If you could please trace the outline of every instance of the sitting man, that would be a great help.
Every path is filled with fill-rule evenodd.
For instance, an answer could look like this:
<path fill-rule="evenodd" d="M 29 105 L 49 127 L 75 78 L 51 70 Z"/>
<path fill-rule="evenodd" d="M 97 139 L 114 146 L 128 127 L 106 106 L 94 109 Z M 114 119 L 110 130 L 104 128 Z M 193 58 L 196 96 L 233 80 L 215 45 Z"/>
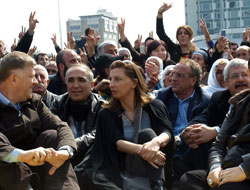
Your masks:
<path fill-rule="evenodd" d="M 247 68 L 247 62 L 239 59 L 235 59 L 230 61 L 229 65 L 225 69 L 228 73 L 225 72 L 225 80 L 228 86 L 228 89 L 231 89 L 234 95 L 229 101 L 230 105 L 230 112 L 226 116 L 223 122 L 219 133 L 215 141 L 212 145 L 209 151 L 208 164 L 209 162 L 209 173 L 205 170 L 200 170 L 190 171 L 184 174 L 181 178 L 180 185 L 181 189 L 190 189 L 195 190 L 202 189 L 207 190 L 211 188 L 218 190 L 232 190 L 237 189 L 244 190 L 248 190 L 250 185 L 249 181 L 250 175 L 249 161 L 250 155 L 249 141 L 250 129 L 249 111 L 250 93 L 249 86 L 250 80 Z M 248 89 L 243 90 L 246 86 L 248 83 Z M 240 91 L 239 94 L 235 92 Z"/>
<path fill-rule="evenodd" d="M 197 168 L 203 168 L 207 166 L 206 159 L 204 152 L 207 152 L 207 147 L 203 147 L 201 146 L 197 149 L 191 149 L 186 145 L 181 142 L 180 135 L 190 120 L 204 110 L 209 103 L 210 99 L 206 93 L 201 89 L 199 85 L 201 72 L 201 68 L 199 64 L 194 61 L 190 59 L 183 59 L 175 66 L 173 71 L 171 74 L 172 79 L 171 83 L 171 87 L 160 89 L 156 98 L 162 100 L 168 109 L 170 115 L 170 119 L 173 126 L 176 142 L 178 148 L 174 157 L 174 172 L 177 179 L 186 171 L 186 168 L 194 169 Z"/>
<path fill-rule="evenodd" d="M 75 156 L 74 163 L 82 160 L 86 152 L 90 146 L 93 142 L 95 137 L 95 132 L 97 120 L 97 115 L 103 101 L 100 96 L 91 92 L 93 81 L 93 74 L 91 70 L 85 65 L 81 64 L 77 64 L 69 68 L 66 73 L 66 77 L 67 93 L 61 95 L 57 102 L 56 100 L 54 103 L 52 112 L 59 116 L 63 121 L 66 121 L 72 130 L 77 143 L 78 149 L 78 156 Z"/>
<path fill-rule="evenodd" d="M 32 89 L 37 83 L 34 70 L 35 60 L 26 54 L 21 52 L 13 52 L 4 57 L 0 65 L 0 155 L 0 189 L 17 189 L 26 190 L 29 184 L 35 189 L 79 189 L 74 171 L 69 160 L 73 155 L 75 150 L 77 149 L 72 132 L 66 123 L 62 122 L 58 117 L 53 115 L 41 100 L 41 97 L 32 93 Z M 40 184 L 36 179 L 40 178 Z M 37 173 L 35 176 L 32 172 Z"/>
<path fill-rule="evenodd" d="M 48 78 L 48 73 L 45 67 L 39 64 L 34 66 L 35 73 L 35 77 L 38 83 L 36 86 L 34 86 L 32 90 L 34 94 L 35 93 L 39 94 L 43 97 L 42 100 L 45 104 L 47 107 L 51 109 L 52 104 L 59 96 L 52 93 L 47 90 L 48 85 L 50 81 L 49 76 Z"/>
<path fill-rule="evenodd" d="M 211 102 L 204 111 L 195 117 L 189 122 L 187 127 L 182 131 L 181 135 L 181 139 L 188 145 L 192 148 L 196 149 L 201 144 L 205 143 L 212 142 L 218 134 L 221 124 L 222 124 L 229 109 L 230 105 L 228 102 L 231 97 L 243 90 L 250 88 L 250 81 L 248 77 L 248 65 L 246 61 L 241 59 L 235 59 L 231 60 L 229 64 L 225 67 L 224 72 L 224 77 L 225 83 L 227 90 L 221 91 L 216 92 L 212 95 Z"/>

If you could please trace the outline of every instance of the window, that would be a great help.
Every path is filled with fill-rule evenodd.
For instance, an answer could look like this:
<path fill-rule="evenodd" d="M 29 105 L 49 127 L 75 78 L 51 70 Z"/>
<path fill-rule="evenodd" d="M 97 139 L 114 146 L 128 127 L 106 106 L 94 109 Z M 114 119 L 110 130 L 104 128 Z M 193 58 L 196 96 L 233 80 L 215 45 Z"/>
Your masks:
<path fill-rule="evenodd" d="M 214 13 L 215 17 L 214 18 L 216 19 L 220 19 L 221 17 L 221 16 L 220 12 L 216 12 Z"/>
<path fill-rule="evenodd" d="M 212 3 L 203 3 L 201 4 L 200 5 L 200 9 L 201 11 L 206 10 L 211 10 L 212 9 L 211 4 Z"/>
<path fill-rule="evenodd" d="M 109 27 L 106 23 L 105 26 L 105 31 L 109 31 Z"/>
<path fill-rule="evenodd" d="M 239 17 L 238 12 L 238 10 L 233 10 L 235 11 L 228 11 L 228 18 L 238 18 Z"/>
<path fill-rule="evenodd" d="M 221 4 L 219 3 L 215 3 L 215 7 L 216 9 L 220 9 L 221 5 L 220 7 Z"/>
<path fill-rule="evenodd" d="M 242 17 L 250 17 L 250 10 L 243 10 L 242 13 Z"/>
<path fill-rule="evenodd" d="M 205 18 L 203 19 L 208 20 L 212 19 L 212 15 L 211 12 L 207 12 L 209 13 L 203 13 L 201 14 L 202 18 Z"/>
<path fill-rule="evenodd" d="M 238 20 L 231 20 L 227 21 L 229 22 L 229 27 L 231 28 L 235 28 L 240 27 L 240 21 Z"/>
<path fill-rule="evenodd" d="M 214 22 L 216 23 L 216 27 L 214 28 L 221 28 L 221 22 L 220 21 L 216 21 L 218 22 Z"/>
<path fill-rule="evenodd" d="M 239 7 L 239 2 L 229 2 L 229 8 L 235 8 Z"/>
<path fill-rule="evenodd" d="M 70 30 L 79 30 L 80 29 L 80 25 L 76 25 L 74 26 L 70 26 Z"/>
<path fill-rule="evenodd" d="M 250 26 L 250 19 L 246 20 L 244 20 L 244 26 Z"/>
<path fill-rule="evenodd" d="M 250 7 L 250 1 L 248 0 L 243 0 L 243 7 Z"/>
<path fill-rule="evenodd" d="M 107 38 L 108 36 L 108 34 L 106 33 L 104 33 L 104 38 Z"/>

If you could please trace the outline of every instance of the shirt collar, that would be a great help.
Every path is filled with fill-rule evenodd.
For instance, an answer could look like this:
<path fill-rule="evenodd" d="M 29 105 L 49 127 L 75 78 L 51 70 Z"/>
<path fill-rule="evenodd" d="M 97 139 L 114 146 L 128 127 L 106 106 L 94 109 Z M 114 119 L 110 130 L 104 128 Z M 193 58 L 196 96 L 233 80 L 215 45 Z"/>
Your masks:
<path fill-rule="evenodd" d="M 0 101 L 6 106 L 11 106 L 16 109 L 19 110 L 20 110 L 20 104 L 19 103 L 16 105 L 13 103 L 6 97 L 1 93 L 0 94 Z"/>
<path fill-rule="evenodd" d="M 184 102 L 190 99 L 194 96 L 195 90 L 193 90 L 192 94 L 188 97 L 182 100 L 174 93 L 174 96 L 179 100 L 177 101 Z"/>

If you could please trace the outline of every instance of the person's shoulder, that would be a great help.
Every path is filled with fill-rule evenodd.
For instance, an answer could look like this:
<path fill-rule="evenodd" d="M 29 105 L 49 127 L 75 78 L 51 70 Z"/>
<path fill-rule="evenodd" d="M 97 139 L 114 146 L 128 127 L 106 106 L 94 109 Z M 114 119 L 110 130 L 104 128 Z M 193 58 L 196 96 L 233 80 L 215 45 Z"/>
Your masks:
<path fill-rule="evenodd" d="M 230 91 L 228 90 L 224 90 L 222 91 L 218 91 L 212 94 L 211 99 L 211 100 L 216 101 L 224 100 L 228 101 L 231 96 Z"/>
<path fill-rule="evenodd" d="M 164 98 L 166 96 L 167 96 L 172 93 L 172 89 L 169 85 L 169 87 L 159 89 L 157 93 L 157 97 L 155 98 L 159 99 Z"/>

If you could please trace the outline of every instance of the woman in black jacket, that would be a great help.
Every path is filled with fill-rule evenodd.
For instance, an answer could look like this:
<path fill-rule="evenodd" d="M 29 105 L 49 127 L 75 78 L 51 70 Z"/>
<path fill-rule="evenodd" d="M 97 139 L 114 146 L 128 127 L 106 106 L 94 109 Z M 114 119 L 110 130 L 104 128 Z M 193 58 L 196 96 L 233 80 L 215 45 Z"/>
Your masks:
<path fill-rule="evenodd" d="M 147 90 L 146 83 L 140 68 L 133 63 L 125 63 L 121 61 L 115 61 L 110 68 L 110 87 L 113 97 L 108 103 L 104 104 L 104 108 L 100 113 L 97 127 L 95 143 L 88 163 L 84 166 L 79 165 L 77 172 L 79 182 L 82 189 L 103 189 L 107 190 L 114 189 L 140 189 L 165 190 L 163 183 L 166 179 L 168 189 L 171 183 L 171 163 L 173 152 L 173 146 L 174 138 L 171 124 L 168 118 L 167 110 L 161 101 L 157 100 L 152 100 L 150 96 L 146 94 Z M 84 169 L 80 170 L 81 166 Z"/>

